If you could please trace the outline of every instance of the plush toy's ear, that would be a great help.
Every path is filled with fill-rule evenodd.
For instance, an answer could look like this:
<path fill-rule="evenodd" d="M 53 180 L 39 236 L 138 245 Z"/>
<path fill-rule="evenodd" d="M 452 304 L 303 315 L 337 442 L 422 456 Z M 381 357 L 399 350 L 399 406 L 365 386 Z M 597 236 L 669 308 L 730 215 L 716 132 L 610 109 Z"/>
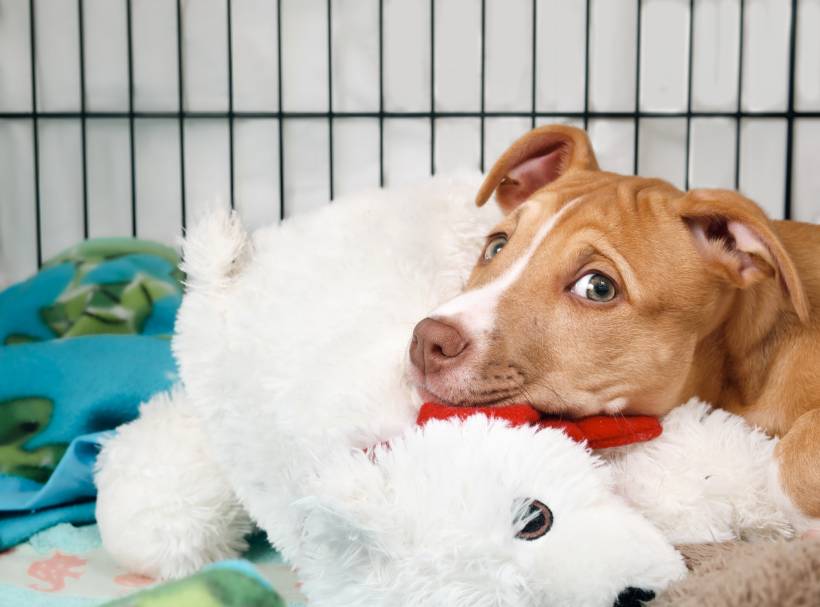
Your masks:
<path fill-rule="evenodd" d="M 799 275 L 790 256 L 775 232 L 773 224 L 757 205 L 735 192 L 723 190 L 693 190 L 676 201 L 676 211 L 688 227 L 697 250 L 707 263 L 707 268 L 738 288 L 748 288 L 766 279 L 776 279 L 802 322 L 807 322 L 809 314 L 809 304 Z"/>
<path fill-rule="evenodd" d="M 598 170 L 598 165 L 588 137 L 583 130 L 563 125 L 549 125 L 532 130 L 513 143 L 496 162 L 486 176 L 476 197 L 476 204 L 481 207 L 495 192 L 497 201 L 505 213 L 509 213 L 526 200 L 536 191 L 564 174 L 577 170 Z"/>

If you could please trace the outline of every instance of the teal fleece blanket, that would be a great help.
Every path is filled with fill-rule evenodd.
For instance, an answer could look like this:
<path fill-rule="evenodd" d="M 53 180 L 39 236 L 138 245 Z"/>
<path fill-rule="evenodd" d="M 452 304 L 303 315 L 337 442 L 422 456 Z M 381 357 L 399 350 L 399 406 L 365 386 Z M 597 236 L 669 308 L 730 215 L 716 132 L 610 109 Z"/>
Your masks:
<path fill-rule="evenodd" d="M 101 239 L 86 241 L 51 260 L 34 277 L 0 292 L 0 550 L 17 544 L 39 530 L 61 522 L 83 523 L 94 521 L 93 466 L 101 437 L 118 425 L 136 417 L 139 404 L 176 382 L 176 370 L 170 349 L 170 338 L 182 291 L 178 256 L 172 249 L 158 244 L 134 239 Z"/>

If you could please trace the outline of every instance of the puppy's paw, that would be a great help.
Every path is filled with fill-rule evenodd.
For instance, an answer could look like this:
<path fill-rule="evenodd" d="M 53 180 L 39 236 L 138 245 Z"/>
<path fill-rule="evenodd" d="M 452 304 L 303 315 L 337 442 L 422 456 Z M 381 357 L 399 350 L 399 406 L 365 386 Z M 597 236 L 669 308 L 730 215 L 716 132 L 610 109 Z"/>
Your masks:
<path fill-rule="evenodd" d="M 777 458 L 774 458 L 768 468 L 767 474 L 768 478 L 768 487 L 771 498 L 779 509 L 785 514 L 794 531 L 794 536 L 800 537 L 804 539 L 820 539 L 820 519 L 811 517 L 803 513 L 794 503 L 784 488 L 780 476 L 780 464 Z"/>

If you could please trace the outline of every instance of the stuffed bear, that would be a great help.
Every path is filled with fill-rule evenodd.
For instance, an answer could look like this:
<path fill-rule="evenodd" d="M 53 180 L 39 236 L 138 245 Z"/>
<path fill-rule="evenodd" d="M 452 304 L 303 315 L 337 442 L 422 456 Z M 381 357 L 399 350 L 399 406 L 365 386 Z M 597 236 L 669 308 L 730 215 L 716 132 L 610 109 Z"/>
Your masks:
<path fill-rule="evenodd" d="M 270 534 L 287 557 L 299 538 L 297 521 L 288 506 L 293 496 L 300 494 L 305 478 L 290 466 L 303 460 L 320 459 L 326 449 L 340 445 L 366 448 L 412 427 L 419 403 L 404 379 L 405 352 L 414 323 L 439 302 L 458 294 L 488 230 L 502 215 L 496 208 L 476 209 L 472 201 L 481 176 L 437 178 L 418 187 L 358 194 L 247 235 L 234 215 L 212 213 L 188 232 L 183 251 L 187 291 L 178 315 L 173 345 L 182 385 L 169 396 L 160 395 L 144 406 L 141 418 L 122 428 L 100 453 L 97 466 L 97 516 L 105 547 L 127 568 L 157 577 L 180 577 L 213 560 L 237 555 L 251 519 Z"/>

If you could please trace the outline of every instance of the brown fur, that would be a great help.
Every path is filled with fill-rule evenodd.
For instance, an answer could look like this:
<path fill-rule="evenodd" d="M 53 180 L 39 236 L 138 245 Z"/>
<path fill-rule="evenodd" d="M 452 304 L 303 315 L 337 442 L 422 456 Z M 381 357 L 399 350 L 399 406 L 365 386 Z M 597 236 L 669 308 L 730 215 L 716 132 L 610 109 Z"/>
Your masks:
<path fill-rule="evenodd" d="M 511 285 L 498 302 L 494 328 L 480 352 L 464 363 L 478 379 L 460 404 L 527 401 L 547 411 L 582 415 L 603 412 L 659 415 L 694 396 L 736 413 L 784 440 L 779 447 L 783 486 L 806 514 L 820 518 L 820 287 L 820 226 L 769 220 L 756 204 L 731 191 L 701 190 L 684 193 L 662 180 L 600 172 L 586 134 L 570 127 L 542 127 L 515 142 L 488 174 L 476 200 L 480 206 L 501 183 L 497 198 L 508 215 L 491 233 L 509 235 L 508 244 L 490 261 L 479 260 L 469 280 L 467 291 L 491 283 L 522 255 L 543 223 L 572 201 L 529 262 L 522 276 Z M 575 280 L 592 270 L 606 274 L 617 283 L 619 293 L 611 303 L 590 302 L 569 292 Z M 504 179 L 516 166 L 540 153 L 559 154 L 560 163 L 551 163 L 540 187 L 532 191 L 532 179 Z M 734 230 L 726 240 L 698 239 L 697 233 L 725 233 Z"/>

